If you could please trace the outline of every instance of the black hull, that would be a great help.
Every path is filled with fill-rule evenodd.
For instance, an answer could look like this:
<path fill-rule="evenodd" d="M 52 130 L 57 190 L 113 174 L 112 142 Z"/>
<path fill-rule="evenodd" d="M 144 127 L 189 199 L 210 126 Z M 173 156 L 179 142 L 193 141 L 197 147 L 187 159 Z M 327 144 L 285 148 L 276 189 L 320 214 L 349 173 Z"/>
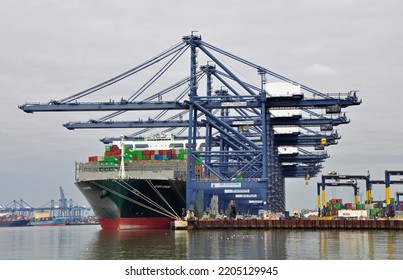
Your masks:
<path fill-rule="evenodd" d="M 27 226 L 29 224 L 30 220 L 17 220 L 15 221 L 0 221 L 0 227 L 18 227 Z"/>

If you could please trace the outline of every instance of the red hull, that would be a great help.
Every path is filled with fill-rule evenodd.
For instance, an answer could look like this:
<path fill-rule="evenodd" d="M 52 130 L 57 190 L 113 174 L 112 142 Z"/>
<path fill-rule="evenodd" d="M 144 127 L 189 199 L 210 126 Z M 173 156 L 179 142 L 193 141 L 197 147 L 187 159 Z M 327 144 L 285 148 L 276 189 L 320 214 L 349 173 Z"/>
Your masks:
<path fill-rule="evenodd" d="M 170 225 L 173 219 L 165 217 L 152 217 L 148 218 L 126 218 L 104 219 L 99 219 L 99 223 L 103 230 L 110 230 L 115 231 L 122 230 L 151 229 L 170 229 Z"/>

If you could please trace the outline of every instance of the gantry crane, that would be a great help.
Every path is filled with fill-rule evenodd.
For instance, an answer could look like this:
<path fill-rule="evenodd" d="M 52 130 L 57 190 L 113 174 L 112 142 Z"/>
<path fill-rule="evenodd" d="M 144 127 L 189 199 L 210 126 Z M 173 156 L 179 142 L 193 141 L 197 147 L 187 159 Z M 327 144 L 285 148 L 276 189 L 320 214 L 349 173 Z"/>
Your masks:
<path fill-rule="evenodd" d="M 186 208 L 193 211 L 197 192 L 220 194 L 221 190 L 236 189 L 245 190 L 257 195 L 256 199 L 251 200 L 250 207 L 278 211 L 285 210 L 285 178 L 315 176 L 322 168 L 321 162 L 329 155 L 298 149 L 297 155 L 281 155 L 278 148 L 285 146 L 301 147 L 322 150 L 328 145 L 335 144 L 339 137 L 333 130 L 335 126 L 350 123 L 341 109 L 360 104 L 356 91 L 335 94 L 323 93 L 313 89 L 207 43 L 196 33 L 183 37 L 182 41 L 157 56 L 122 74 L 71 96 L 43 104 L 39 103 L 27 103 L 18 107 L 26 112 L 89 111 L 107 111 L 112 112 L 104 117 L 83 122 L 70 122 L 63 125 L 69 129 L 98 128 L 120 128 L 141 129 L 133 134 L 137 136 L 154 128 L 164 128 L 168 131 L 181 129 L 178 135 L 187 130 L 188 150 L 186 173 Z M 82 98 L 132 76 L 149 67 L 168 61 L 131 96 L 116 101 L 112 100 L 101 102 L 81 102 Z M 172 85 L 159 90 L 150 90 L 151 86 L 172 67 L 187 50 L 190 50 L 190 74 Z M 235 74 L 222 61 L 220 57 L 229 58 L 246 68 L 254 71 L 257 81 L 253 82 L 246 81 Z M 155 113 L 156 115 L 145 120 L 114 120 L 117 116 L 131 111 Z M 307 134 L 289 135 L 279 133 L 275 130 L 289 127 L 295 127 L 311 132 Z M 190 163 L 195 160 L 200 160 L 204 170 L 204 176 L 201 181 L 196 175 L 195 166 Z M 268 77 L 285 85 L 290 91 L 277 90 L 283 94 L 276 94 L 274 83 L 268 82 Z M 206 142 L 203 151 L 196 151 L 196 143 L 201 133 Z M 277 112 L 301 109 L 301 113 L 287 116 L 276 116 Z M 202 54 L 209 61 L 198 68 L 198 59 Z M 242 204 L 246 200 L 234 198 Z M 242 173 L 242 179 L 238 180 L 238 173 Z M 229 197 L 221 194 L 224 200 Z"/>
<path fill-rule="evenodd" d="M 33 211 L 49 211 L 50 216 L 55 217 L 69 217 L 70 221 L 73 221 L 77 219 L 82 219 L 87 211 L 92 210 L 88 207 L 82 206 L 77 205 L 72 199 L 66 199 L 62 185 L 59 188 L 60 195 L 60 199 L 56 202 L 52 199 L 51 201 L 40 207 L 33 208 Z"/>
<path fill-rule="evenodd" d="M 322 216 L 326 216 L 326 186 L 339 187 L 352 187 L 354 191 L 354 203 L 357 204 L 358 202 L 359 191 L 359 187 L 356 180 L 349 180 L 349 181 L 343 182 L 333 182 L 317 183 L 317 194 L 318 206 L 318 210 L 319 216 L 322 211 Z M 320 199 L 321 193 L 321 189 L 322 191 L 322 205 L 323 207 L 321 212 L 321 209 Z"/>

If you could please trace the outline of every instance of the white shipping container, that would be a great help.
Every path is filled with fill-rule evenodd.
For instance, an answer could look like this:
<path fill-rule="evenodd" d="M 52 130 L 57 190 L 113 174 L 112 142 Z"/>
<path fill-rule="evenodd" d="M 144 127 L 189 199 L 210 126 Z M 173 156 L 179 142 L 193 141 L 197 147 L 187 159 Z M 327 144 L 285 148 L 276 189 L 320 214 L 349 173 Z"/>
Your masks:
<path fill-rule="evenodd" d="M 368 217 L 368 211 L 366 210 L 347 210 L 343 209 L 338 211 L 338 217 L 353 218 L 364 218 Z"/>

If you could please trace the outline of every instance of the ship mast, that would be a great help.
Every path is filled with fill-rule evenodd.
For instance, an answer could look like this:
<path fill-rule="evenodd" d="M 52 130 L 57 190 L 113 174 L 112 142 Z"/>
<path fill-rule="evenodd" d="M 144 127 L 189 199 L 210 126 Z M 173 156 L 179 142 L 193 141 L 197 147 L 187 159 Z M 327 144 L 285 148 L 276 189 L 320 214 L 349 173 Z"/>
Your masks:
<path fill-rule="evenodd" d="M 125 154 L 124 147 L 124 136 L 125 135 L 121 134 L 121 140 L 120 144 L 121 148 L 121 157 L 119 173 L 119 178 L 124 179 L 126 178 L 125 168 L 124 159 L 124 152 Z"/>

